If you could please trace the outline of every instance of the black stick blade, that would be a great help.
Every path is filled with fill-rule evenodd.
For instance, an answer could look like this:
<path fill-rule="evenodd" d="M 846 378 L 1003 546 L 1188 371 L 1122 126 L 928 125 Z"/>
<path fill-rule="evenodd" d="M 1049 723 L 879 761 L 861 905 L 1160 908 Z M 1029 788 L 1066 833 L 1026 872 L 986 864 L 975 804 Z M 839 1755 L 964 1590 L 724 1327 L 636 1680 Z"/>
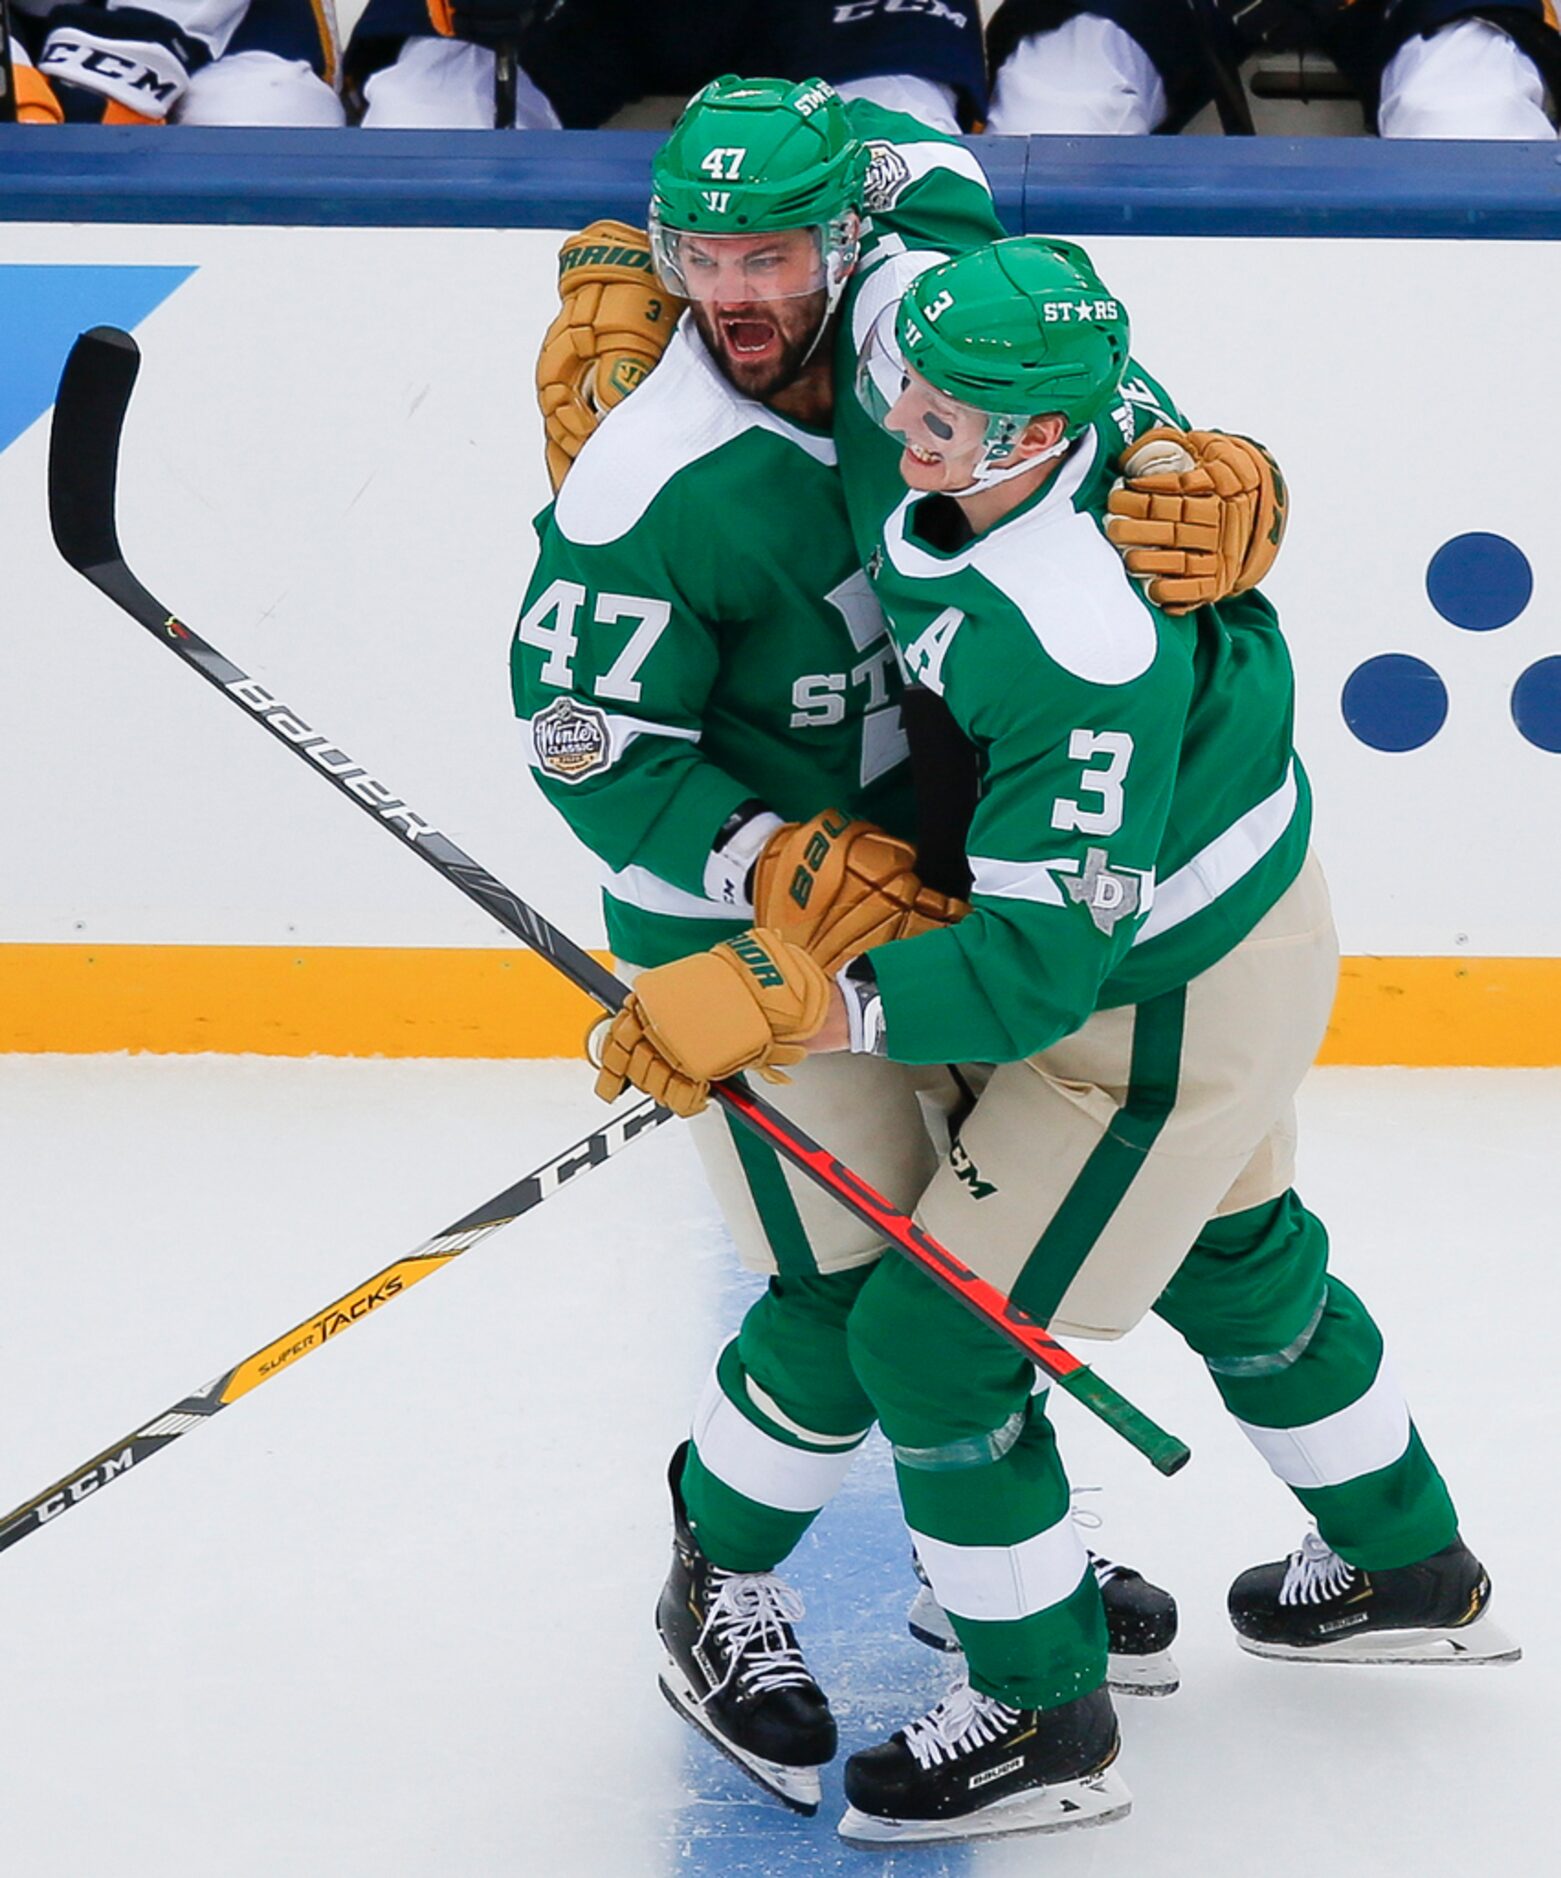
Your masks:
<path fill-rule="evenodd" d="M 80 573 L 121 558 L 115 523 L 116 482 L 121 431 L 139 369 L 140 352 L 132 336 L 118 329 L 101 325 L 81 335 L 72 348 L 60 379 L 51 428 L 48 476 L 49 512 L 55 543 L 67 563 Z"/>

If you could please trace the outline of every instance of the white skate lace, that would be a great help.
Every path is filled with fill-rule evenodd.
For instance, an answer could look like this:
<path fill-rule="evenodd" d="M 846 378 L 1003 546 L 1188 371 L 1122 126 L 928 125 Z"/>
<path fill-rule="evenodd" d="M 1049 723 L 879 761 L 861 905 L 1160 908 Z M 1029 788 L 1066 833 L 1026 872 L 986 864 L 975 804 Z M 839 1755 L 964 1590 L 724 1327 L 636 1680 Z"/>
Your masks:
<path fill-rule="evenodd" d="M 1099 1586 L 1102 1590 L 1117 1577 L 1130 1569 L 1086 1547 L 1089 1561 Z M 1104 1523 L 1102 1515 L 1093 1508 L 1070 1503 L 1070 1516 L 1075 1526 L 1083 1532 L 1092 1532 L 1101 1528 Z M 1098 1485 L 1074 1486 L 1070 1492 L 1070 1502 L 1075 1502 L 1082 1496 L 1103 1491 Z"/>
<path fill-rule="evenodd" d="M 1355 1569 L 1337 1554 L 1312 1530 L 1305 1533 L 1300 1547 L 1289 1556 L 1286 1573 L 1278 1595 L 1280 1605 L 1315 1604 L 1332 1599 L 1347 1590 L 1355 1578 Z"/>
<path fill-rule="evenodd" d="M 711 1578 L 716 1588 L 698 1644 L 712 1633 L 729 1655 L 725 1674 L 703 1699 L 709 1701 L 733 1680 L 756 1694 L 807 1684 L 812 1680 L 802 1656 L 786 1627 L 804 1617 L 805 1609 L 801 1594 L 772 1573 L 753 1574 L 717 1573 Z"/>
<path fill-rule="evenodd" d="M 925 1770 L 945 1760 L 953 1760 L 997 1739 L 1017 1721 L 1019 1711 L 974 1690 L 967 1682 L 957 1686 L 924 1717 L 910 1724 L 902 1731 L 904 1740 L 920 1767 Z"/>

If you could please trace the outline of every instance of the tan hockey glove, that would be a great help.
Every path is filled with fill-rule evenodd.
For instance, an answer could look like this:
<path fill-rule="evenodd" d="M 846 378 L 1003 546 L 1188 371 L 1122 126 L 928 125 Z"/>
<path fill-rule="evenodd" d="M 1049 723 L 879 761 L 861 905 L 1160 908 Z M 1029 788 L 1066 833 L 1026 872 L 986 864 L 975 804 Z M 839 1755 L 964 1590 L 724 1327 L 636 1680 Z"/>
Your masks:
<path fill-rule="evenodd" d="M 615 1101 L 630 1083 L 685 1117 L 699 1112 L 708 1104 L 710 1083 L 752 1067 L 772 1083 L 787 1080 L 779 1066 L 801 1060 L 805 1043 L 821 1029 L 828 1011 L 831 981 L 807 953 L 771 932 L 756 928 L 712 949 L 642 973 L 620 1012 L 592 1027 L 586 1051 L 599 1070 L 595 1092 L 605 1101 Z"/>
<path fill-rule="evenodd" d="M 830 978 L 851 958 L 875 945 L 954 922 L 970 910 L 965 903 L 923 887 L 915 871 L 915 849 L 871 823 L 830 809 L 806 822 L 785 824 L 773 834 L 757 859 L 754 878 L 755 925 L 774 931 L 791 944 L 804 948 Z"/>
<path fill-rule="evenodd" d="M 1181 614 L 1250 589 L 1266 576 L 1278 554 L 1287 519 L 1287 489 L 1277 465 L 1262 445 L 1240 436 L 1160 427 L 1146 432 L 1122 462 L 1122 475 L 1108 496 L 1107 536 L 1123 553 L 1129 574 L 1146 582 L 1149 598 L 1170 613 Z"/>
<path fill-rule="evenodd" d="M 622 400 L 654 367 L 668 343 L 685 303 L 662 289 L 653 270 L 648 239 L 641 230 L 614 220 L 597 221 L 566 242 L 558 256 L 561 309 L 546 332 L 537 365 L 536 382 L 545 428 L 548 473 L 555 493 L 602 414 Z"/>

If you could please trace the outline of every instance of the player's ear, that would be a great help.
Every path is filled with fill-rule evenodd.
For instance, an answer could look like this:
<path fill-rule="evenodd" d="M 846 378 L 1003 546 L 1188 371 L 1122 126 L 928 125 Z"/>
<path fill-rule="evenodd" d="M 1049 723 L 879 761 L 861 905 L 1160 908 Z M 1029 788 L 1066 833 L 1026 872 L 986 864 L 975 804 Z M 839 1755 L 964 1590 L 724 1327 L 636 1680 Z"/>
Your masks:
<path fill-rule="evenodd" d="M 849 228 L 849 239 L 858 242 L 862 231 L 862 216 L 854 210 L 848 212 L 846 220 Z M 848 273 L 852 274 L 856 273 L 860 265 L 859 252 L 857 257 L 852 260 Z"/>
<path fill-rule="evenodd" d="M 1016 454 L 1023 456 L 1037 455 L 1054 447 L 1062 438 L 1066 429 L 1066 420 L 1061 414 L 1052 413 L 1032 418 L 1018 439 L 1016 445 Z"/>

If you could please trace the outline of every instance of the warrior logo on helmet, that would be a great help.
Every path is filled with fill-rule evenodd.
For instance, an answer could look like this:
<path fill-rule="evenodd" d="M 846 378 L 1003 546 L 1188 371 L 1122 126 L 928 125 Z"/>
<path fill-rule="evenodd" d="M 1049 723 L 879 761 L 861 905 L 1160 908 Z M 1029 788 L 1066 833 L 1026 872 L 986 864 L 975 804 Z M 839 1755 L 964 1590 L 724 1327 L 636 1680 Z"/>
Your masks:
<path fill-rule="evenodd" d="M 719 370 L 745 395 L 766 399 L 796 380 L 812 361 L 859 256 L 868 150 L 853 131 L 841 98 L 827 82 L 725 77 L 711 82 L 691 101 L 653 162 L 649 227 L 656 268 L 666 287 L 691 303 L 694 321 Z"/>

